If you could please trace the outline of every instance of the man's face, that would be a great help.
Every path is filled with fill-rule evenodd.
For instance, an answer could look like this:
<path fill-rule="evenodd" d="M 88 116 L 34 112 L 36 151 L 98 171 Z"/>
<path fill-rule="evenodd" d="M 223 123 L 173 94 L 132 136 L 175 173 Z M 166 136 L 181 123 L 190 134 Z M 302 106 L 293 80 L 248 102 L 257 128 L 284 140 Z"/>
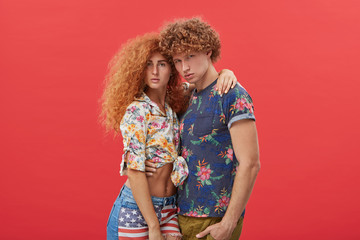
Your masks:
<path fill-rule="evenodd" d="M 190 83 L 196 83 L 199 81 L 203 80 L 204 76 L 208 69 L 211 62 L 210 55 L 211 57 L 211 51 L 207 53 L 199 52 L 193 52 L 188 54 L 186 53 L 173 55 L 173 59 L 175 66 L 177 70 L 184 79 Z"/>

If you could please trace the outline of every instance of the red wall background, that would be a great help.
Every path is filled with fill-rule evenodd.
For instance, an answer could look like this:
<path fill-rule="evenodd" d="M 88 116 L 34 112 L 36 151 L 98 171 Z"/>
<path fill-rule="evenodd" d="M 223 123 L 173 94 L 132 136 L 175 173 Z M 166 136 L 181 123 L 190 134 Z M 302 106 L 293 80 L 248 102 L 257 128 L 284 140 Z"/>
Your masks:
<path fill-rule="evenodd" d="M 1 108 L 0 171 L 0 238 L 5 240 L 26 239 L 105 239 L 106 221 L 114 200 L 124 180 L 118 174 L 121 152 L 121 139 L 106 135 L 97 121 L 102 84 L 108 62 L 120 45 L 136 35 L 158 30 L 163 23 L 175 18 L 201 15 L 220 33 L 222 41 L 222 59 L 217 65 L 217 69 L 228 68 L 233 70 L 254 99 L 261 151 L 262 168 L 248 206 L 242 238 L 250 240 L 257 239 L 360 239 L 359 218 L 359 146 L 360 35 L 360 2 L 356 0 L 313 0 L 291 1 L 287 0 L 231 1 L 181 1 L 53 0 L 0 0 L 0 104 Z"/>

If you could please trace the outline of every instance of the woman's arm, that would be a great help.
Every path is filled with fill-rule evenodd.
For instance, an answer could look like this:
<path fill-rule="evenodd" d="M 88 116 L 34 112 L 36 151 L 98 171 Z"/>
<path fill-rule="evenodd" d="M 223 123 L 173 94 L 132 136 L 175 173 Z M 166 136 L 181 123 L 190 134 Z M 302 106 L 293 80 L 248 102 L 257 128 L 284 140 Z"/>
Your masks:
<path fill-rule="evenodd" d="M 229 88 L 234 88 L 237 83 L 237 79 L 235 75 L 232 71 L 227 69 L 224 69 L 219 72 L 218 82 L 217 83 L 217 87 L 216 87 L 220 95 L 222 95 L 224 92 L 225 94 L 231 89 Z"/>
<path fill-rule="evenodd" d="M 149 228 L 149 239 L 153 240 L 164 239 L 161 234 L 159 221 L 156 215 L 151 198 L 149 186 L 145 174 L 145 153 L 146 145 L 147 123 L 145 120 L 148 113 L 149 114 L 147 109 L 142 105 L 137 102 L 133 102 L 127 109 L 120 126 L 121 133 L 123 137 L 125 155 L 123 157 L 123 161 L 126 163 L 128 180 L 135 200 Z M 135 148 L 131 146 L 137 146 Z"/>
<path fill-rule="evenodd" d="M 149 228 L 149 240 L 155 240 L 160 239 L 160 240 L 164 239 L 161 233 L 160 229 L 160 225 L 154 209 L 154 207 L 151 199 L 150 192 L 147 180 L 144 172 L 138 171 L 139 170 L 128 169 L 127 173 L 133 195 L 138 206 Z"/>

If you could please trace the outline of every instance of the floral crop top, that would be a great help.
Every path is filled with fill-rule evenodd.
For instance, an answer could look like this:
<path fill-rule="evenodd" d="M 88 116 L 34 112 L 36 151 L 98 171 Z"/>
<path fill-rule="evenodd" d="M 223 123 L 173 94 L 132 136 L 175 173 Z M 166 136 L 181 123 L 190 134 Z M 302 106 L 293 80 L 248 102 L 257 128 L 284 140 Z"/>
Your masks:
<path fill-rule="evenodd" d="M 145 160 L 153 160 L 157 169 L 168 163 L 173 163 L 173 171 L 171 175 L 171 179 L 175 186 L 181 185 L 188 175 L 188 169 L 184 158 L 178 156 L 179 148 L 179 122 L 176 114 L 166 102 L 165 107 L 166 113 L 163 113 L 153 101 L 144 93 L 141 97 L 136 99 L 128 106 L 120 124 L 120 128 L 123 138 L 124 152 L 120 169 L 120 174 L 124 176 L 124 169 L 129 168 L 145 172 Z M 128 152 L 128 158 L 126 163 L 125 157 Z"/>

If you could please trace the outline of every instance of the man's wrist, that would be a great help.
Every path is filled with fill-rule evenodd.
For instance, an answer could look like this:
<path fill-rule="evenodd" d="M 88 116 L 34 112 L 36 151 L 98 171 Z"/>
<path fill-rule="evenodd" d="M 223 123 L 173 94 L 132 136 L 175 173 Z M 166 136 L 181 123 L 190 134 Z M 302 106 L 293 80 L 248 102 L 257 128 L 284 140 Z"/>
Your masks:
<path fill-rule="evenodd" d="M 234 217 L 228 217 L 224 216 L 221 221 L 222 226 L 223 226 L 231 230 L 234 230 L 235 229 L 238 222 L 238 221 L 239 220 Z"/>

